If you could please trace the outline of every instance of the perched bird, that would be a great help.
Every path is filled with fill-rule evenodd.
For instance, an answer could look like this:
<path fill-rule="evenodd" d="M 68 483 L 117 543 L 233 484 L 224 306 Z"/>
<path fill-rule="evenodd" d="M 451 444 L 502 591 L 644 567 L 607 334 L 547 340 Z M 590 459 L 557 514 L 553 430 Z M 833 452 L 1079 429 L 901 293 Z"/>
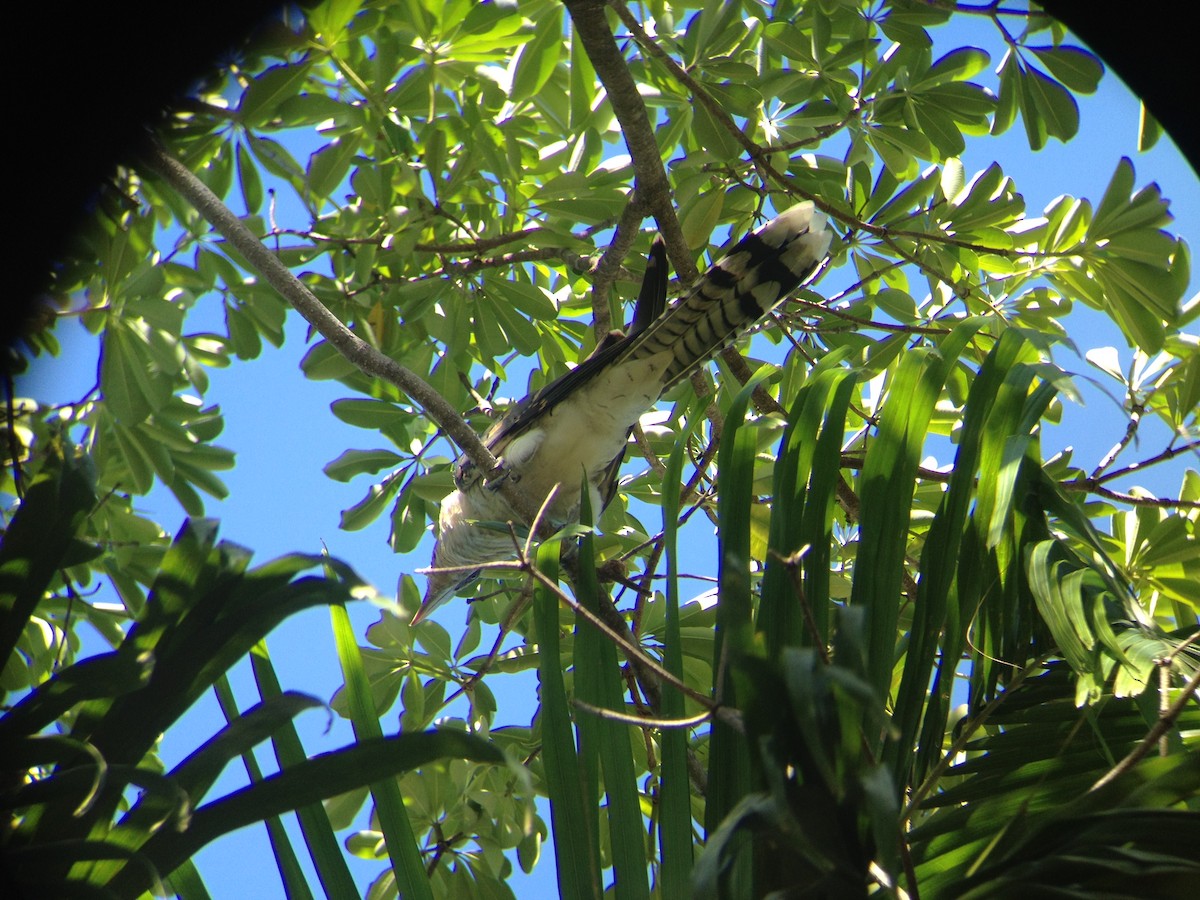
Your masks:
<path fill-rule="evenodd" d="M 556 527 L 578 520 L 580 474 L 585 473 L 597 516 L 615 493 L 617 475 L 632 428 L 662 394 L 771 311 L 822 263 L 833 237 L 824 214 L 807 201 L 793 207 L 745 237 L 705 273 L 682 300 L 666 308 L 667 264 L 661 240 L 652 248 L 630 331 L 609 334 L 583 363 L 518 404 L 482 438 L 509 477 L 538 505 L 557 487 L 557 492 L 545 515 Z M 455 489 L 442 502 L 432 564 L 433 568 L 473 566 L 514 557 L 510 534 L 481 523 L 520 522 L 499 490 L 464 455 L 455 463 Z M 412 621 L 414 625 L 478 577 L 477 569 L 457 572 L 430 572 L 422 605 Z"/>

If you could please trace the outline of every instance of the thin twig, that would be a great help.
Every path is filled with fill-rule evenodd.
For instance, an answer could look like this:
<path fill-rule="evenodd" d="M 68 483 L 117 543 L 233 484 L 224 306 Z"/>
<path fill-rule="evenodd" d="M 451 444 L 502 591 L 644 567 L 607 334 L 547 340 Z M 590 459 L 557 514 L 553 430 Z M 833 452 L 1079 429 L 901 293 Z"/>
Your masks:
<path fill-rule="evenodd" d="M 1150 730 L 1132 751 L 1090 787 L 1088 793 L 1097 791 L 1127 772 L 1154 748 L 1160 738 L 1172 727 L 1193 694 L 1200 686 L 1200 670 L 1199 668 L 1185 686 L 1181 694 L 1158 719 Z"/>
<path fill-rule="evenodd" d="M 602 718 L 644 728 L 648 727 L 660 729 L 689 729 L 699 726 L 713 718 L 714 711 L 708 710 L 692 716 L 674 719 L 640 716 L 596 706 L 574 698 L 573 705 L 582 710 Z M 744 731 L 744 724 L 741 724 L 739 714 L 737 730 Z"/>
<path fill-rule="evenodd" d="M 559 600 L 603 633 L 629 656 L 635 656 L 660 679 L 670 684 L 690 698 L 702 705 L 715 711 L 717 704 L 706 695 L 693 689 L 646 654 L 626 636 L 617 631 L 595 614 L 559 588 L 558 584 L 543 573 L 535 566 L 525 560 L 521 567 L 554 593 Z"/>
<path fill-rule="evenodd" d="M 1101 477 L 1106 469 L 1114 462 L 1117 457 L 1132 441 L 1136 435 L 1144 409 L 1141 403 L 1134 402 L 1130 410 L 1130 417 L 1124 433 L 1121 438 L 1100 461 L 1090 474 L 1090 478 L 1097 479 Z"/>

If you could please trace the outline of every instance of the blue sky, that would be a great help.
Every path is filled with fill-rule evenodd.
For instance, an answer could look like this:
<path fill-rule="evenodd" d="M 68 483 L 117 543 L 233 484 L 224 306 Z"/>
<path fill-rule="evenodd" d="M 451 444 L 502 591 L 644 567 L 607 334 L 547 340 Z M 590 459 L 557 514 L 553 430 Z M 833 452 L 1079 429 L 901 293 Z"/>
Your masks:
<path fill-rule="evenodd" d="M 293 315 L 283 349 L 265 347 L 259 359 L 210 372 L 211 386 L 205 401 L 220 403 L 227 425 L 219 443 L 238 452 L 236 469 L 225 474 L 231 499 L 209 505 L 208 513 L 222 519 L 221 537 L 254 549 L 258 563 L 290 551 L 320 552 L 323 547 L 351 564 L 386 596 L 394 593 L 398 576 L 428 564 L 429 546 L 399 558 L 388 549 L 386 515 L 361 532 L 347 533 L 338 529 L 339 512 L 364 496 L 370 477 L 342 485 L 323 476 L 322 467 L 346 449 L 383 446 L 384 439 L 336 420 L 328 410 L 333 401 L 351 395 L 337 383 L 308 381 L 297 372 L 306 349 L 306 325 Z M 1166 138 L 1146 156 L 1136 154 L 1138 104 L 1114 75 L 1107 74 L 1095 96 L 1081 99 L 1081 134 L 1067 146 L 1054 141 L 1040 153 L 1030 153 L 1020 124 L 1001 138 L 969 141 L 963 163 L 970 174 L 997 160 L 1015 180 L 1032 216 L 1062 193 L 1099 199 L 1121 156 L 1133 158 L 1139 186 L 1155 180 L 1172 203 L 1174 230 L 1195 247 L 1200 236 L 1200 183 Z M 311 610 L 284 623 L 268 640 L 283 686 L 328 699 L 341 682 L 327 611 Z M 263 828 L 247 828 L 208 847 L 197 861 L 214 897 L 283 897 Z M 20 393 L 49 403 L 77 399 L 91 387 L 96 377 L 97 341 L 70 318 L 58 329 L 64 352 L 59 359 L 40 364 L 20 383 Z M 1046 436 L 1047 449 L 1073 445 L 1080 459 L 1094 462 L 1119 438 L 1123 424 L 1107 398 L 1081 381 L 1088 404 L 1084 409 L 1068 407 L 1062 425 Z M 203 700 L 164 742 L 163 753 L 168 765 L 178 761 L 223 723 L 214 700 Z M 529 674 L 490 679 L 506 721 L 527 722 L 533 707 L 535 683 Z M 1131 355 L 1119 334 L 1100 315 L 1075 313 L 1069 321 L 1070 334 L 1080 347 L 1118 346 L 1126 363 Z M 338 718 L 327 733 L 325 713 L 309 712 L 297 722 L 310 753 L 331 749 L 353 740 L 348 726 Z M 174 534 L 184 515 L 168 491 L 156 490 L 138 506 Z M 947 48 L 962 42 L 985 46 L 999 63 L 993 29 L 981 19 L 968 21 L 945 38 Z M 519 875 L 510 883 L 518 897 L 553 893 L 552 861 L 546 859 L 532 880 Z M 1184 465 L 1197 466 L 1195 457 L 1153 471 L 1141 482 L 1162 493 L 1176 492 Z M 212 296 L 189 321 L 189 331 L 221 328 L 220 299 Z M 683 566 L 703 573 L 711 570 L 712 544 L 700 536 Z M 254 701 L 247 665 L 235 673 L 234 684 L 243 708 Z M 452 603 L 436 617 L 454 633 L 464 621 L 465 607 Z M 380 612 L 366 603 L 350 611 L 360 636 Z M 352 869 L 363 887 L 382 870 L 382 863 L 352 861 Z M 1165 431 L 1147 422 L 1146 446 L 1150 452 L 1166 445 Z M 244 772 L 231 769 L 216 789 L 222 792 L 244 784 Z M 1098 377 L 1081 359 L 1059 358 L 1063 367 Z M 260 762 L 271 769 L 270 751 L 259 751 Z M 820 291 L 833 293 L 836 272 Z M 395 731 L 394 711 L 383 730 Z M 656 521 L 652 513 L 643 518 L 649 527 Z M 1198 291 L 1195 277 L 1188 296 Z"/>

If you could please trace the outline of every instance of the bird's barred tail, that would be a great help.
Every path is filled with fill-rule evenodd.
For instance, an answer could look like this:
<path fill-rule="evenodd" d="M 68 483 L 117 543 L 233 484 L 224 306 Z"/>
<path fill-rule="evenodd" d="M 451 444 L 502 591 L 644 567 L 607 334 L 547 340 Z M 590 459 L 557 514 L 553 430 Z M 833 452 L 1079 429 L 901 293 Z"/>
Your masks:
<path fill-rule="evenodd" d="M 672 386 L 766 315 L 817 268 L 827 256 L 833 235 L 824 214 L 807 200 L 791 208 L 741 240 L 700 278 L 689 294 L 672 306 L 635 340 L 622 355 L 626 359 L 644 359 L 669 349 L 675 354 L 663 376 L 665 387 Z"/>

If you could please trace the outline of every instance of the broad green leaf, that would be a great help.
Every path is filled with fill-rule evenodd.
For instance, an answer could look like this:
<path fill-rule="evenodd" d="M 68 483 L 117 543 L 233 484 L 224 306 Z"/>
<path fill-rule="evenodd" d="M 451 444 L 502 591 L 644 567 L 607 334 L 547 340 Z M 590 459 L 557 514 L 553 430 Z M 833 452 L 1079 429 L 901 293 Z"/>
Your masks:
<path fill-rule="evenodd" d="M 919 102 L 914 105 L 914 112 L 921 131 L 939 151 L 942 158 L 958 156 L 965 148 L 965 140 L 951 117 L 932 104 Z"/>
<path fill-rule="evenodd" d="M 724 192 L 713 190 L 701 194 L 680 214 L 680 225 L 689 249 L 696 250 L 706 247 L 720 219 L 724 203 Z"/>
<path fill-rule="evenodd" d="M 952 157 L 945 161 L 941 169 L 940 186 L 943 196 L 948 200 L 953 200 L 963 188 L 965 182 L 964 175 L 964 168 L 960 159 Z"/>
<path fill-rule="evenodd" d="M 380 449 L 372 450 L 351 450 L 345 451 L 323 468 L 324 474 L 335 480 L 345 482 L 360 474 L 368 473 L 372 474 L 384 468 L 397 467 L 404 459 L 392 451 Z"/>
<path fill-rule="evenodd" d="M 152 338 L 151 329 L 142 321 L 114 320 L 104 334 L 100 369 L 101 387 L 111 412 L 118 421 L 128 425 L 140 423 L 165 404 L 172 393 L 173 383 L 171 378 L 162 376 L 150 345 Z"/>
<path fill-rule="evenodd" d="M 990 60 L 989 54 L 985 50 L 975 47 L 960 47 L 941 57 L 913 84 L 914 91 L 954 81 L 966 80 L 986 68 Z"/>
<path fill-rule="evenodd" d="M 247 210 L 252 213 L 257 211 L 261 208 L 263 200 L 263 188 L 261 178 L 258 170 L 255 166 L 248 150 L 245 145 L 239 142 L 237 149 L 237 171 L 240 188 Z"/>
<path fill-rule="evenodd" d="M 1079 128 L 1079 112 L 1078 105 L 1073 96 L 1060 84 L 1035 68 L 1028 68 L 1024 80 L 1027 89 L 1032 97 L 1034 105 L 1047 134 L 1065 142 L 1074 137 Z"/>
<path fill-rule="evenodd" d="M 512 279 L 496 279 L 488 281 L 489 289 L 498 290 L 518 310 L 535 319 L 552 321 L 557 318 L 559 311 L 543 289 L 519 278 Z"/>
<path fill-rule="evenodd" d="M 356 427 L 382 430 L 407 418 L 409 414 L 392 402 L 367 398 L 346 398 L 333 401 L 330 405 L 330 410 L 339 420 Z"/>
<path fill-rule="evenodd" d="M 395 472 L 370 487 L 365 497 L 353 506 L 342 511 L 339 525 L 343 530 L 354 531 L 365 527 L 377 518 L 399 490 L 402 484 L 401 473 Z"/>
<path fill-rule="evenodd" d="M 304 177 L 303 171 L 290 152 L 279 142 L 273 139 L 251 134 L 248 137 L 248 145 L 253 155 L 268 172 L 293 184 L 301 184 Z"/>
<path fill-rule="evenodd" d="M 349 171 L 359 146 L 357 135 L 351 134 L 337 137 L 311 156 L 307 172 L 309 188 L 316 198 L 326 198 L 341 184 Z"/>
<path fill-rule="evenodd" d="M 537 24 L 533 39 L 522 46 L 513 57 L 511 72 L 511 99 L 517 103 L 528 100 L 540 92 L 553 73 L 563 55 L 564 39 L 561 8 L 555 8 L 550 14 L 543 16 Z"/>
<path fill-rule="evenodd" d="M 997 109 L 992 121 L 991 134 L 996 135 L 1002 134 L 1012 126 L 1021 107 L 1021 70 L 1019 59 L 1013 50 L 1009 48 L 998 70 L 1000 85 Z"/>
<path fill-rule="evenodd" d="M 317 35 L 327 42 L 331 44 L 343 39 L 345 30 L 362 5 L 361 0 L 335 0 L 316 6 L 306 13 L 308 21 Z"/>
<path fill-rule="evenodd" d="M 901 44 L 917 47 L 929 47 L 932 43 L 930 35 L 926 29 L 940 24 L 945 21 L 949 14 L 949 10 L 933 7 L 908 6 L 890 7 L 879 21 L 879 27 L 888 38 Z"/>
<path fill-rule="evenodd" d="M 242 94 L 237 110 L 242 123 L 248 126 L 260 126 L 266 124 L 276 113 L 276 109 L 280 103 L 298 93 L 308 74 L 308 66 L 304 64 L 275 66 L 258 75 L 251 81 Z"/>
<path fill-rule="evenodd" d="M 1104 66 L 1097 57 L 1080 47 L 1061 45 L 1056 47 L 1052 46 L 1028 47 L 1046 67 L 1055 78 L 1072 90 L 1087 94 L 1095 91 L 1104 72 Z"/>
<path fill-rule="evenodd" d="M 339 380 L 347 378 L 357 373 L 358 369 L 327 342 L 322 340 L 312 346 L 302 359 L 300 366 L 306 377 L 316 380 Z"/>
<path fill-rule="evenodd" d="M 698 148 L 706 151 L 719 160 L 730 161 L 738 159 L 742 153 L 742 147 L 728 126 L 732 119 L 717 119 L 703 104 L 695 104 L 692 110 L 693 136 Z"/>
<path fill-rule="evenodd" d="M 233 350 L 240 360 L 248 360 L 257 358 L 261 352 L 262 345 L 258 330 L 243 304 L 227 301 L 224 306 L 226 327 Z"/>

